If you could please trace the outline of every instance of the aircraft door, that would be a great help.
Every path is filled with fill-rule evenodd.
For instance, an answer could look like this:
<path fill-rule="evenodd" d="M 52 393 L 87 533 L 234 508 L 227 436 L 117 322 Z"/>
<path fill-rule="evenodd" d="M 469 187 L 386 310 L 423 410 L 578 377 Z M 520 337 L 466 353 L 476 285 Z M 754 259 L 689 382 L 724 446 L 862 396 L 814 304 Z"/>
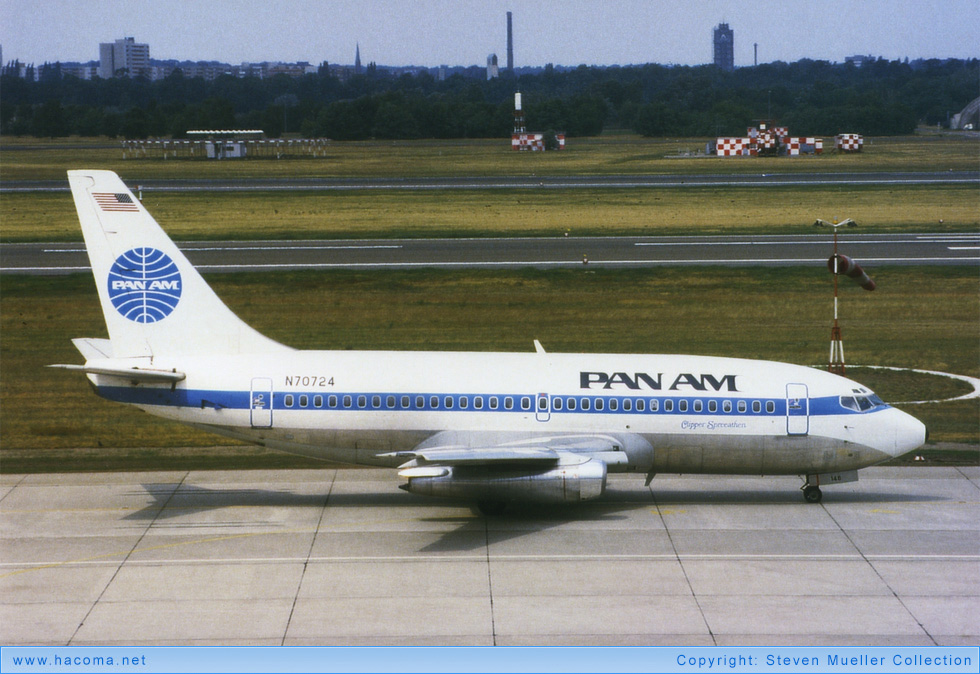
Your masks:
<path fill-rule="evenodd" d="M 250 423 L 253 428 L 271 428 L 273 424 L 273 383 L 271 378 L 253 378 L 251 383 L 250 400 Z"/>
<path fill-rule="evenodd" d="M 790 383 L 786 385 L 786 395 L 787 415 L 786 419 L 788 435 L 807 435 L 809 428 L 809 407 L 808 390 L 805 384 Z"/>
<path fill-rule="evenodd" d="M 535 406 L 536 404 L 536 420 L 542 422 L 546 422 L 550 420 L 551 412 L 551 399 L 549 395 L 545 393 L 539 393 L 536 397 Z"/>

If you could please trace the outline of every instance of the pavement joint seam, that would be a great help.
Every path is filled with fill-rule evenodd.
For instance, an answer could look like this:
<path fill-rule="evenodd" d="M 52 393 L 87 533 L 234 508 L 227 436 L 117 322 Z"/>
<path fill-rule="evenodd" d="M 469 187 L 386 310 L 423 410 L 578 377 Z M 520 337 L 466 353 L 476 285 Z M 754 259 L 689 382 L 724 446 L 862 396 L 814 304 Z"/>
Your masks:
<path fill-rule="evenodd" d="M 313 558 L 312 553 L 325 516 L 337 475 L 337 471 L 333 470 L 331 477 L 323 502 L 320 508 L 320 514 L 316 526 L 310 539 L 310 544 L 302 568 L 288 616 L 284 628 L 280 646 L 285 646 L 286 641 L 302 588 L 306 573 L 310 563 Z"/>
<path fill-rule="evenodd" d="M 689 591 L 697 607 L 704 625 L 712 641 L 712 645 L 719 646 L 718 641 L 713 631 L 702 606 L 698 596 L 694 589 L 687 571 L 675 544 L 669 527 L 663 513 L 652 485 L 652 480 L 648 486 L 652 500 L 656 508 L 657 514 L 664 528 L 665 532 L 673 553 L 673 557 L 677 562 L 680 568 Z"/>
<path fill-rule="evenodd" d="M 126 563 L 131 557 L 157 521 L 166 506 L 174 497 L 190 474 L 189 470 L 183 474 L 180 480 L 168 496 L 165 502 L 161 504 L 153 518 L 148 523 L 144 530 L 124 557 L 118 564 L 111 577 L 102 589 L 98 596 L 92 603 L 85 615 L 76 627 L 66 645 L 71 645 L 86 622 L 90 617 L 102 600 L 109 588 L 113 583 Z"/>
<path fill-rule="evenodd" d="M 874 564 L 865 554 L 827 508 L 825 504 L 821 504 L 820 506 L 839 529 L 850 545 L 852 545 L 864 561 L 881 582 L 898 602 L 914 622 L 931 641 L 934 646 L 940 645 L 933 636 L 925 627 L 923 623 L 910 609 L 894 589 L 881 574 Z"/>

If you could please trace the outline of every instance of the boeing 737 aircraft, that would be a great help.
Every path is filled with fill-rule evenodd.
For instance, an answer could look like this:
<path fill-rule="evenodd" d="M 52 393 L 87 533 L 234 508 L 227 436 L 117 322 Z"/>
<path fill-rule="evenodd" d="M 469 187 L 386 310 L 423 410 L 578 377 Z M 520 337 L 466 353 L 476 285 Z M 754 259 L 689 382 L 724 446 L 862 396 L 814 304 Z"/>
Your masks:
<path fill-rule="evenodd" d="M 54 366 L 84 372 L 101 397 L 219 434 L 278 450 L 339 462 L 397 467 L 407 492 L 474 500 L 485 513 L 499 512 L 509 501 L 574 502 L 602 496 L 609 472 L 645 473 L 648 486 L 656 472 L 805 476 L 804 499 L 819 503 L 822 485 L 857 480 L 857 470 L 911 451 L 925 443 L 925 425 L 885 403 L 860 383 L 809 367 L 746 359 L 681 355 L 562 354 L 545 352 L 539 343 L 528 353 L 297 351 L 259 334 L 230 311 L 114 172 L 81 169 L 68 174 L 110 338 L 73 340 L 86 364 Z"/>

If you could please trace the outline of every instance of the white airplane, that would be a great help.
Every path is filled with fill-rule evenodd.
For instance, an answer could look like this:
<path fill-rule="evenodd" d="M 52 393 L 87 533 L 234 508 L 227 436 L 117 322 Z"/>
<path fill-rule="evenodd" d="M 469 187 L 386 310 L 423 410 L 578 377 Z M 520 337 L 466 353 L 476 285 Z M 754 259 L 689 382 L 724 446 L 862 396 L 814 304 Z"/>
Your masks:
<path fill-rule="evenodd" d="M 918 420 L 888 405 L 860 383 L 813 368 L 769 361 L 683 355 L 548 354 L 535 339 L 534 353 L 354 351 L 297 351 L 261 335 L 231 312 L 114 172 L 76 169 L 68 174 L 110 339 L 75 339 L 86 364 L 53 366 L 84 372 L 100 396 L 211 432 L 274 449 L 338 462 L 397 467 L 408 492 L 475 500 L 484 513 L 498 513 L 509 501 L 574 502 L 602 496 L 609 471 L 645 473 L 647 486 L 656 473 L 697 473 L 805 476 L 804 500 L 819 503 L 822 485 L 857 480 L 857 470 L 912 451 L 925 443 L 926 429 Z"/>

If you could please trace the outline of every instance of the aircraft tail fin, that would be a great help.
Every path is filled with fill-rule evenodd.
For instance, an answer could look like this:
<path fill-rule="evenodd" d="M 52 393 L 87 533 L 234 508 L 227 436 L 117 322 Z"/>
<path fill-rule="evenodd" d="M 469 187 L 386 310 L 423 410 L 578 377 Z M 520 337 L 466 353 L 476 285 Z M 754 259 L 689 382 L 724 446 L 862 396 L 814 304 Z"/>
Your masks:
<path fill-rule="evenodd" d="M 114 172 L 102 170 L 72 170 L 68 176 L 110 338 L 112 354 L 117 358 L 284 351 L 288 348 L 260 334 L 237 317 L 218 297 L 164 231 Z"/>

